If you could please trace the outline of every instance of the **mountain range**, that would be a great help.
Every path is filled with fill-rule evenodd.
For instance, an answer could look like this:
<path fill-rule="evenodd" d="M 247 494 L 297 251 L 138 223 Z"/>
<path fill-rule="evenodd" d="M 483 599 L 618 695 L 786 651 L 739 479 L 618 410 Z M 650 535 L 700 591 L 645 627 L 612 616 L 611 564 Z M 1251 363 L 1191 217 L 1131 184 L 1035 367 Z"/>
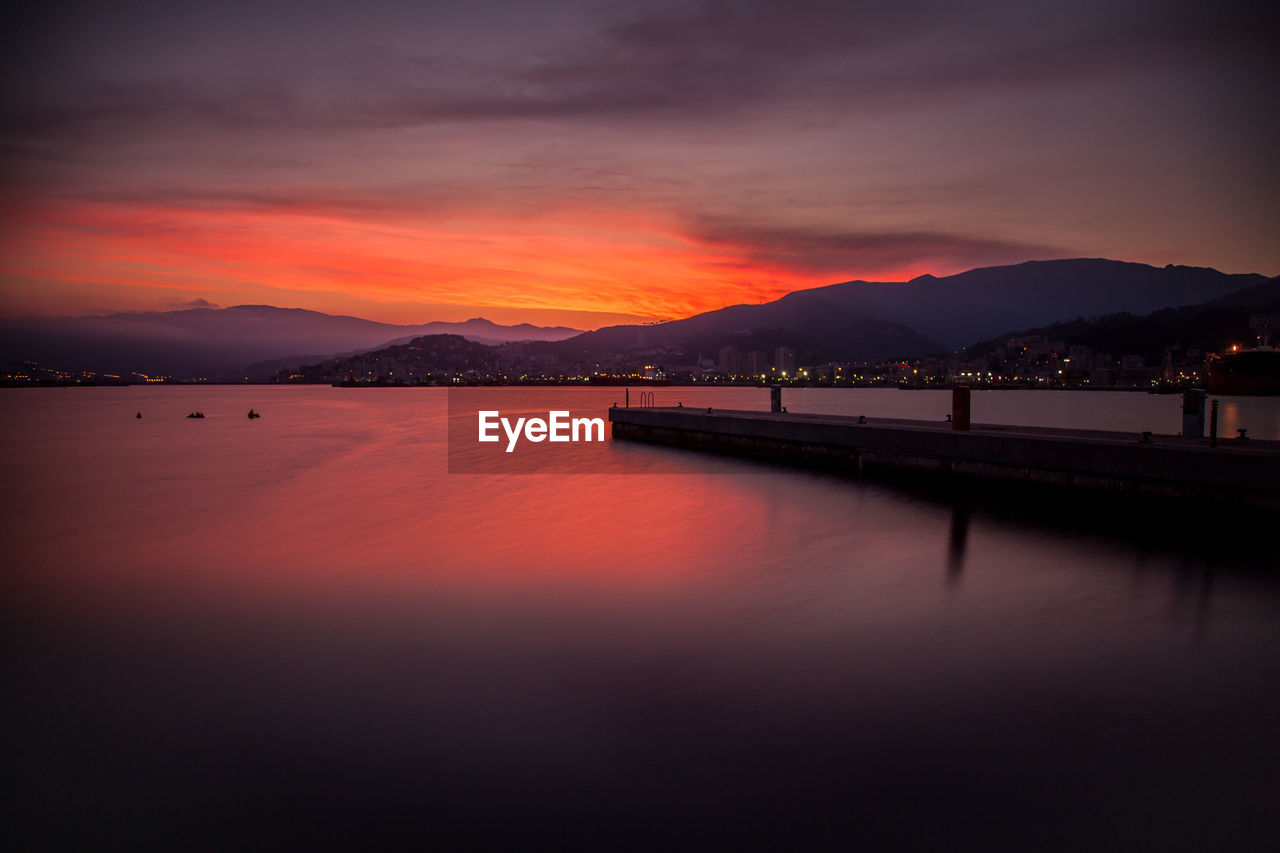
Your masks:
<path fill-rule="evenodd" d="M 1059 321 L 1119 314 L 1145 314 L 1162 309 L 1201 304 L 1264 287 L 1269 279 L 1257 274 L 1231 275 L 1209 268 L 1149 265 L 1102 259 L 1070 259 L 977 269 L 947 277 L 922 276 L 905 282 L 850 281 L 794 292 L 762 305 L 737 305 L 661 324 L 613 326 L 585 333 L 563 327 L 501 326 L 479 318 L 460 323 L 395 325 L 298 309 L 252 306 L 70 318 L 21 318 L 0 320 L 0 358 L 7 361 L 31 360 L 69 370 L 222 378 L 265 377 L 282 369 L 399 344 L 426 335 L 457 334 L 481 345 L 533 340 L 535 349 L 571 362 L 587 362 L 649 352 L 668 362 L 693 363 L 699 355 L 712 358 L 725 346 L 770 352 L 777 346 L 795 347 L 800 362 L 873 361 L 946 352 L 1013 330 L 1045 327 Z"/>
<path fill-rule="evenodd" d="M 335 316 L 313 311 L 257 305 L 222 308 L 200 308 L 163 312 L 125 313 L 79 318 L 16 318 L 0 320 L 0 357 L 5 361 L 34 361 L 68 370 L 89 370 L 125 375 L 132 372 L 180 377 L 205 376 L 215 380 L 264 375 L 297 364 L 385 347 L 424 335 L 453 334 L 487 345 L 516 341 L 555 341 L 581 334 L 579 330 L 563 327 L 540 327 L 527 324 L 502 326 L 478 317 L 462 322 L 436 322 L 418 325 L 392 325 L 349 316 Z"/>
<path fill-rule="evenodd" d="M 1122 312 L 1095 318 L 1070 320 L 1043 327 L 1013 331 L 966 348 L 958 356 L 963 361 L 985 360 L 989 368 L 1008 373 L 999 349 L 1008 337 L 1037 335 L 1072 346 L 1082 344 L 1095 353 L 1110 355 L 1106 362 L 1113 365 L 1117 356 L 1138 354 L 1149 364 L 1160 364 L 1169 348 L 1179 360 L 1195 349 L 1217 351 L 1280 333 L 1280 277 L 1202 304 L 1177 308 L 1165 308 L 1142 316 Z M 490 381 L 496 374 L 512 377 L 530 366 L 536 382 L 541 371 L 529 362 L 520 363 L 520 356 L 535 356 L 558 344 L 524 344 L 516 350 L 473 343 L 455 335 L 422 336 L 405 344 L 300 367 L 274 377 L 279 381 L 310 383 L 350 382 L 354 384 L 422 384 L 473 370 L 482 381 Z M 700 371 L 691 363 L 644 358 L 665 364 L 675 380 Z M 590 366 L 570 360 L 566 371 Z"/>
<path fill-rule="evenodd" d="M 554 349 L 567 358 L 591 359 L 622 351 L 652 349 L 679 350 L 681 357 L 714 356 L 722 346 L 770 352 L 776 346 L 794 346 L 802 363 L 834 361 L 875 361 L 899 357 L 908 358 L 949 351 L 998 334 L 1079 317 L 1094 317 L 1124 312 L 1142 314 L 1163 308 L 1204 303 L 1268 281 L 1257 274 L 1231 275 L 1208 268 L 1176 266 L 1156 267 L 1101 258 L 1027 262 L 1018 265 L 977 269 L 949 277 L 922 276 L 907 282 L 854 281 L 797 291 L 762 305 L 738 305 L 658 325 L 613 326 L 555 343 Z"/>

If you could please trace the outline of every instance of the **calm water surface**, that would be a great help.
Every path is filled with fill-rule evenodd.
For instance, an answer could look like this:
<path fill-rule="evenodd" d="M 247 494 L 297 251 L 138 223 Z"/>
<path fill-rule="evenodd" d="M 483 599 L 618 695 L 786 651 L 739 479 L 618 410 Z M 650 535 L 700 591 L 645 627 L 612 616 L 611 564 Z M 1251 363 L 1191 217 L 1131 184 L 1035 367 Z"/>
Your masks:
<path fill-rule="evenodd" d="M 7 721 L 4 738 L 13 831 L 25 845 L 207 846 L 389 842 L 465 846 L 842 848 L 870 843 L 925 848 L 1259 849 L 1274 841 L 1280 788 L 1280 574 L 1268 540 L 1135 508 L 1076 498 L 1054 507 L 1032 507 L 625 443 L 607 444 L 608 474 L 476 476 L 446 473 L 446 394 L 438 389 L 197 388 L 21 389 L 1 393 Z M 975 393 L 974 421 L 1176 432 L 1179 399 L 1138 394 Z M 945 392 L 787 391 L 789 410 L 941 419 L 950 405 Z M 622 389 L 495 389 L 497 405 L 601 413 Z M 1280 439 L 1280 401 L 1223 398 L 1224 430 Z M 766 391 L 658 389 L 658 403 L 764 408 Z"/>

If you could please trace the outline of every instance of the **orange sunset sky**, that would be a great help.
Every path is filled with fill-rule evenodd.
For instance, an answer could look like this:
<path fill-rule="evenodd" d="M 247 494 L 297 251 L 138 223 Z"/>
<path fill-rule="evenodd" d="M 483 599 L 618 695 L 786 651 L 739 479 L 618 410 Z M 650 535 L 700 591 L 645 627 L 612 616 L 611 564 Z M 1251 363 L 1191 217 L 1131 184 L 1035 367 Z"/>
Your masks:
<path fill-rule="evenodd" d="M 736 303 L 764 301 L 798 288 L 854 279 L 895 281 L 1029 259 L 1082 256 L 1213 266 L 1228 272 L 1280 273 L 1273 93 L 1277 57 L 1258 12 L 1176 3 L 991 4 L 963 11 L 933 3 L 564 3 L 280 4 L 259 8 L 182 3 L 54 4 L 17 21 L 6 58 L 0 213 L 0 314 L 72 315 L 204 305 L 273 304 L 407 323 L 471 318 L 594 327 L 612 322 L 677 317 Z"/>

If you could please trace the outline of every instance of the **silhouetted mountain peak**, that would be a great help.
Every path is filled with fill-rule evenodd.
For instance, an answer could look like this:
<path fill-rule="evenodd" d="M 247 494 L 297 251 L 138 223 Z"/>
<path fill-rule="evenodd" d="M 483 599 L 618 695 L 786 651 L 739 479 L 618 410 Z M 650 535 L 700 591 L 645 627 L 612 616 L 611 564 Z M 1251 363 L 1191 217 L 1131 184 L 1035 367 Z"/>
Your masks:
<path fill-rule="evenodd" d="M 855 360 L 920 355 L 961 346 L 1011 329 L 1043 326 L 1065 318 L 1128 312 L 1145 313 L 1166 307 L 1202 303 L 1266 280 L 1260 275 L 1229 275 L 1207 268 L 1177 267 L 1161 269 L 1144 264 L 1098 258 L 1029 261 L 1009 266 L 979 268 L 950 276 L 921 275 L 908 282 L 850 281 L 792 292 L 763 305 L 738 305 L 655 326 L 618 326 L 570 340 L 581 348 L 612 347 L 619 350 L 687 343 L 711 352 L 732 336 L 755 330 L 773 329 L 780 345 L 788 345 L 788 339 L 810 341 L 814 353 Z"/>

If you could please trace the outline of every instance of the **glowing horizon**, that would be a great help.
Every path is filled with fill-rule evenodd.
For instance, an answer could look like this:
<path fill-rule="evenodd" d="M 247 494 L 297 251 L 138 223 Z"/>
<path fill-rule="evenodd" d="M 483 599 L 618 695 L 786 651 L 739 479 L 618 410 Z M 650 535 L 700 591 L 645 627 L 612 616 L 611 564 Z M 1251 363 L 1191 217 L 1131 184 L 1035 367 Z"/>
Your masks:
<path fill-rule="evenodd" d="M 169 310 L 190 305 L 270 304 L 336 313 L 355 311 L 368 319 L 404 323 L 467 319 L 479 313 L 488 319 L 522 323 L 530 318 L 607 322 L 657 321 L 684 317 L 732 304 L 765 302 L 796 290 L 841 281 L 834 269 L 789 269 L 785 263 L 752 260 L 746 246 L 718 245 L 677 233 L 670 223 L 568 213 L 531 222 L 494 219 L 450 224 L 359 221 L 331 211 L 261 210 L 91 203 L 56 205 L 9 225 L 20 235 L 0 263 L 5 278 L 62 285 L 72 292 L 116 290 L 115 310 Z M 904 281 L 926 272 L 947 274 L 969 268 L 883 265 L 852 278 L 875 281 Z"/>

